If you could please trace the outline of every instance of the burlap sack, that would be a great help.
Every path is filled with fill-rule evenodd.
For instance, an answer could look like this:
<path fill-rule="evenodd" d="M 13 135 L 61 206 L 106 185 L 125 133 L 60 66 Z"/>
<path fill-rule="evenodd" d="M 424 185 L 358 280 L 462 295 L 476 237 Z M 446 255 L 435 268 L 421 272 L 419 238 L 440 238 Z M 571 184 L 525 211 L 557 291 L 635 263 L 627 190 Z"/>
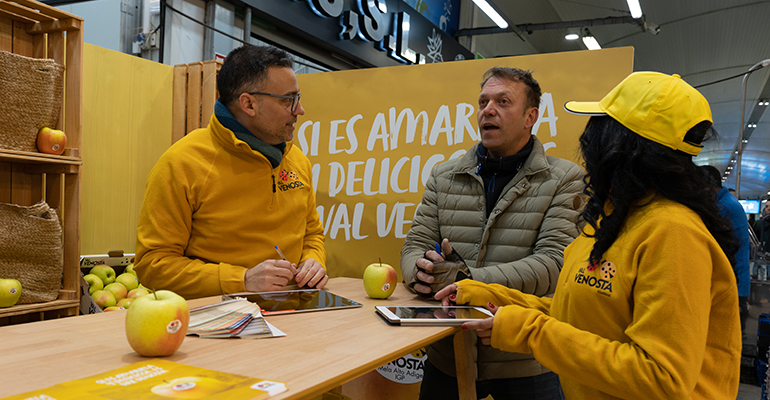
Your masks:
<path fill-rule="evenodd" d="M 42 201 L 32 206 L 26 207 L 12 204 L 0 203 L 0 278 L 15 278 L 22 284 L 22 294 L 17 304 L 35 303 L 55 300 L 58 296 L 63 274 L 63 254 L 62 231 L 56 212 L 46 203 Z"/>
<path fill-rule="evenodd" d="M 63 66 L 50 59 L 30 58 L 0 50 L 0 128 L 0 148 L 10 150 L 37 152 L 36 141 L 38 131 L 43 127 L 55 129 L 58 121 L 62 103 L 63 87 Z"/>

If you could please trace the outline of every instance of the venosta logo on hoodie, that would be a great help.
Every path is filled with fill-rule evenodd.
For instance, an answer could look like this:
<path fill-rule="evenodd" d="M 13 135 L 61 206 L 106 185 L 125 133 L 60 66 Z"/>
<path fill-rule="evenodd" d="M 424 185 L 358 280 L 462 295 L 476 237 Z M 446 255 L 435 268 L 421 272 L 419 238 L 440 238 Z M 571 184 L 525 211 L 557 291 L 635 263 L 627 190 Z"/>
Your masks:
<path fill-rule="evenodd" d="M 300 188 L 304 186 L 304 185 L 299 179 L 296 173 L 292 171 L 281 170 L 278 174 L 279 180 L 277 184 L 278 188 L 283 191 Z"/>
<path fill-rule="evenodd" d="M 592 263 L 585 267 L 579 269 L 575 276 L 575 283 L 595 288 L 601 294 L 609 296 L 612 292 L 612 279 L 617 275 L 617 269 L 615 264 L 610 261 L 604 260 L 600 263 Z"/>

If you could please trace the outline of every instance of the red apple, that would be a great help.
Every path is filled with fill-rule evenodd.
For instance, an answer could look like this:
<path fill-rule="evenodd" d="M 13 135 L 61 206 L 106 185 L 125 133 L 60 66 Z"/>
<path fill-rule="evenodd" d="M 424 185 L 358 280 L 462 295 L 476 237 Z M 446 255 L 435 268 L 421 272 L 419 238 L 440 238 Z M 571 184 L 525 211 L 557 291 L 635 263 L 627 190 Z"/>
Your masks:
<path fill-rule="evenodd" d="M 377 299 L 386 299 L 395 291 L 397 280 L 397 274 L 395 270 L 392 266 L 379 262 L 368 265 L 364 272 L 363 279 L 365 291 L 370 298 Z"/>
<path fill-rule="evenodd" d="M 61 155 L 65 149 L 67 139 L 65 134 L 62 130 L 57 130 L 46 127 L 42 127 L 39 131 L 36 142 L 38 150 L 43 153 Z"/>
<path fill-rule="evenodd" d="M 168 356 L 174 353 L 181 345 L 185 337 L 189 321 L 189 308 L 185 299 L 171 291 L 161 290 L 149 295 L 139 297 L 131 304 L 126 316 L 126 333 L 129 344 L 140 355 L 149 357 L 160 356 Z"/>

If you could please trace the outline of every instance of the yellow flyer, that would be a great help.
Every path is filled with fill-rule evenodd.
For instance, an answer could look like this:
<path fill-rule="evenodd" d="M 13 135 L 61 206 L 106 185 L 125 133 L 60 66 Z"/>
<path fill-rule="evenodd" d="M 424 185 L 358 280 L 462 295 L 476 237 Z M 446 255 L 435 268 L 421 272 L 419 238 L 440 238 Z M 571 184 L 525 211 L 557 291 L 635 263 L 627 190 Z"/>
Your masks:
<path fill-rule="evenodd" d="M 150 359 L 101 374 L 56 385 L 48 388 L 8 397 L 3 400 L 65 400 L 87 398 L 91 399 L 130 400 L 207 399 L 266 399 L 287 390 L 286 383 L 254 378 L 195 367 L 160 359 Z"/>

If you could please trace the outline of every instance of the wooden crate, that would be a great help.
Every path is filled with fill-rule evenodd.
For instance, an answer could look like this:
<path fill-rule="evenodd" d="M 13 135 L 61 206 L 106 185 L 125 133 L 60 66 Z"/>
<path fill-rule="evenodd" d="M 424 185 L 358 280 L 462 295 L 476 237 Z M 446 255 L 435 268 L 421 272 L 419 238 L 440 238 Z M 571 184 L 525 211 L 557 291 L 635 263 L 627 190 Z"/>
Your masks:
<path fill-rule="evenodd" d="M 82 163 L 79 150 L 81 141 L 82 109 L 83 19 L 33 0 L 14 0 L 14 2 L 0 2 L 0 49 L 28 57 L 49 58 L 65 66 L 62 112 L 56 128 L 64 130 L 67 136 L 67 148 L 64 155 L 56 156 L 33 152 L 10 151 L 0 149 L 0 201 L 26 206 L 31 205 L 42 199 L 58 209 L 63 229 L 64 269 L 61 288 L 58 299 L 50 302 L 20 305 L 0 309 L 0 325 L 65 316 L 78 315 L 80 299 L 79 283 L 80 223 L 80 172 Z"/>
<path fill-rule="evenodd" d="M 193 130 L 207 126 L 214 110 L 215 101 L 218 97 L 218 92 L 216 86 L 216 77 L 222 65 L 222 60 L 212 60 L 208 61 L 176 65 L 174 71 L 172 144 Z"/>

